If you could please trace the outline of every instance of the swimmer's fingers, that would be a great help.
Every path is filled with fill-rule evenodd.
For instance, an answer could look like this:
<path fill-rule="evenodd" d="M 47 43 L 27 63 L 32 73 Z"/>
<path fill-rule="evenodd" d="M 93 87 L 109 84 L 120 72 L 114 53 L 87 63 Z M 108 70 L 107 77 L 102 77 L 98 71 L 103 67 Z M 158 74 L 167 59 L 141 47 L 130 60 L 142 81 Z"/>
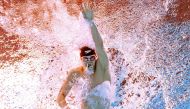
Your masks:
<path fill-rule="evenodd" d="M 87 3 L 86 4 L 87 9 L 91 9 L 90 5 L 91 4 Z"/>
<path fill-rule="evenodd" d="M 93 11 L 91 9 L 89 4 L 87 3 L 83 3 L 82 6 L 82 11 L 84 18 L 90 21 L 93 19 Z"/>
<path fill-rule="evenodd" d="M 86 3 L 82 3 L 82 9 L 85 10 L 91 10 L 90 4 L 85 2 Z"/>
<path fill-rule="evenodd" d="M 84 3 L 82 5 L 82 11 L 83 15 L 85 15 L 86 16 L 87 12 L 88 14 L 89 8 L 88 10 L 87 5 L 88 4 Z"/>
<path fill-rule="evenodd" d="M 84 4 L 81 5 L 83 15 L 85 15 L 86 9 Z"/>
<path fill-rule="evenodd" d="M 82 9 L 83 11 L 86 10 L 86 4 L 84 3 L 82 3 Z"/>

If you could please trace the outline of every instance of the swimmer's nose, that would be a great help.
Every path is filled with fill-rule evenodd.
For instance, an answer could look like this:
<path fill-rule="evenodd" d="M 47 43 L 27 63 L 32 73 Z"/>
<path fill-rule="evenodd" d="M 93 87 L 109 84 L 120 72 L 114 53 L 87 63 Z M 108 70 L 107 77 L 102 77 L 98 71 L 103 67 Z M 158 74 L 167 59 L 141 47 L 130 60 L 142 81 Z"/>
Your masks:
<path fill-rule="evenodd" d="M 88 57 L 87 61 L 91 61 L 90 57 L 89 59 Z"/>

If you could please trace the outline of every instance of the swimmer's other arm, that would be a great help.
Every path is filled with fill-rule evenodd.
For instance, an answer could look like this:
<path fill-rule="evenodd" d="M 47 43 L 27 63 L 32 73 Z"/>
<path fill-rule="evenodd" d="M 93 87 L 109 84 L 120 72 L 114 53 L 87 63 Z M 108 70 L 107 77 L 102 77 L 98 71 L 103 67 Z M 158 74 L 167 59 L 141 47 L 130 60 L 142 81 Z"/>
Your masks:
<path fill-rule="evenodd" d="M 79 76 L 79 73 L 76 72 L 76 70 L 72 70 L 68 72 L 68 76 L 66 80 L 64 82 L 60 90 L 56 100 L 60 107 L 65 107 L 67 104 L 65 98 L 69 92 L 73 85 L 76 81 Z"/>
<path fill-rule="evenodd" d="M 96 52 L 98 56 L 98 59 L 100 63 L 104 68 L 108 68 L 108 60 L 105 50 L 104 51 L 103 41 L 101 37 L 100 33 L 99 33 L 97 28 L 93 21 L 94 16 L 93 13 L 93 12 L 90 6 L 89 7 L 89 3 L 83 3 L 82 6 L 82 10 L 83 16 L 89 24 L 90 26 L 92 37 L 94 41 L 96 48 Z"/>
<path fill-rule="evenodd" d="M 96 52 L 98 56 L 98 60 L 102 67 L 103 67 L 105 74 L 104 76 L 106 80 L 107 80 L 111 81 L 111 77 L 109 73 L 109 63 L 107 55 L 104 49 L 103 42 L 102 38 L 101 37 L 100 33 L 99 33 L 97 28 L 93 21 L 91 21 L 90 23 L 91 27 L 90 25 L 92 35 L 96 48 Z"/>
<path fill-rule="evenodd" d="M 85 2 L 82 6 L 82 10 L 83 10 L 82 12 L 85 19 L 86 19 L 90 26 L 92 37 L 94 41 L 96 48 L 96 52 L 98 56 L 98 60 L 97 63 L 101 65 L 104 71 L 102 72 L 105 72 L 104 77 L 105 75 L 105 79 L 111 81 L 111 78 L 109 72 L 109 63 L 107 55 L 104 49 L 103 42 L 103 41 L 99 32 L 98 31 L 98 30 L 94 22 L 93 23 L 93 19 L 94 17 L 93 12 L 91 8 L 88 3 L 86 5 Z"/>

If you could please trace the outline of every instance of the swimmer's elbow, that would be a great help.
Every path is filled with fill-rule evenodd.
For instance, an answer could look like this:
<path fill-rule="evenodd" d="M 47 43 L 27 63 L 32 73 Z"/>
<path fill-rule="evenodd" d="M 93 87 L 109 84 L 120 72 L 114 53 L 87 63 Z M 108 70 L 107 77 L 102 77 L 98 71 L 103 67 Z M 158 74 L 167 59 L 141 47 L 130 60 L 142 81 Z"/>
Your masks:
<path fill-rule="evenodd" d="M 60 105 L 61 98 L 59 94 L 56 100 L 56 102 Z"/>
<path fill-rule="evenodd" d="M 57 102 L 59 106 L 63 108 L 64 106 L 65 108 L 65 104 L 61 101 Z"/>
<path fill-rule="evenodd" d="M 65 96 L 66 98 L 64 91 L 66 91 L 62 89 L 64 88 L 62 88 L 59 93 L 56 99 L 56 103 L 57 102 L 59 106 L 62 106 L 64 102 L 62 101 L 65 101 Z"/>
<path fill-rule="evenodd" d="M 66 103 L 65 98 L 58 96 L 56 100 L 57 104 L 61 107 L 65 107 L 66 105 Z"/>
<path fill-rule="evenodd" d="M 59 106 L 62 107 L 61 101 L 58 97 L 56 100 L 56 101 Z"/>

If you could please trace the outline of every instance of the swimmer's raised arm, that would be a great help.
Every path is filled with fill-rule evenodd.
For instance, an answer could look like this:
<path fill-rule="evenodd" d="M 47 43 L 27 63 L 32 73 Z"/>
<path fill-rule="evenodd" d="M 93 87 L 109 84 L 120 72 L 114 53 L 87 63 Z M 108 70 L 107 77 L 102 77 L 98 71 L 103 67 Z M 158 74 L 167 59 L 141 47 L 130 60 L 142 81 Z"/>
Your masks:
<path fill-rule="evenodd" d="M 68 72 L 68 76 L 66 80 L 64 82 L 61 88 L 57 97 L 57 100 L 56 100 L 60 107 L 65 107 L 67 104 L 65 98 L 69 92 L 73 85 L 76 81 L 79 76 L 79 73 L 75 70 L 74 69 Z"/>
<path fill-rule="evenodd" d="M 82 7 L 83 11 L 83 15 L 86 20 L 87 20 L 90 25 L 92 37 L 94 41 L 96 48 L 96 52 L 98 56 L 98 59 L 102 65 L 107 71 L 108 67 L 108 62 L 109 64 L 108 59 L 108 58 L 104 49 L 103 42 L 103 41 L 99 32 L 98 31 L 98 30 L 94 22 L 93 23 L 93 19 L 94 15 L 93 17 L 93 12 L 88 4 L 83 4 Z"/>

